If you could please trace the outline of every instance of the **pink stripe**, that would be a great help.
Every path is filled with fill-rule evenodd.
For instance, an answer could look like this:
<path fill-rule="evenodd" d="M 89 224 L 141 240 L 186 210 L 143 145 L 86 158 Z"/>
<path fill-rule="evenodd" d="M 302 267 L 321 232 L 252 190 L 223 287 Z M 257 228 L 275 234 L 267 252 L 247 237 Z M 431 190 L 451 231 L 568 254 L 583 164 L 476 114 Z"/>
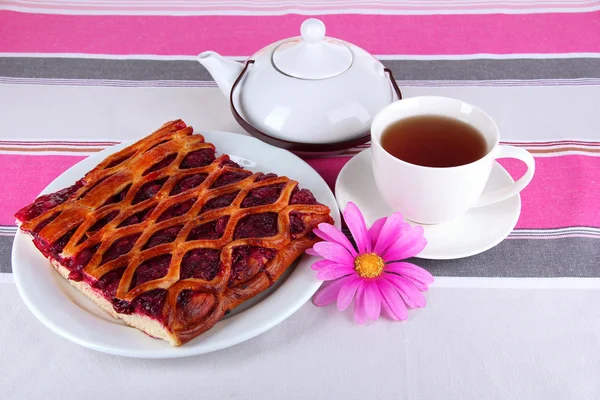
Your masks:
<path fill-rule="evenodd" d="M 536 174 L 532 182 L 522 193 L 522 212 L 516 228 L 521 229 L 533 229 L 556 228 L 575 226 L 583 226 L 600 227 L 600 213 L 597 208 L 600 203 L 600 180 L 597 176 L 600 169 L 600 158 L 577 155 L 565 155 L 550 157 L 536 157 Z M 308 160 L 311 165 L 323 176 L 332 189 L 340 169 L 350 159 L 345 157 Z M 513 177 L 519 177 L 525 172 L 525 167 L 517 160 L 501 160 L 501 164 L 510 172 Z"/>
<path fill-rule="evenodd" d="M 2 201 L 0 205 L 0 225 L 14 225 L 14 214 L 22 207 L 32 202 L 41 191 L 52 181 L 67 169 L 86 157 L 72 156 L 42 156 L 12 155 L 0 154 L 0 193 L 2 193 Z"/>
<path fill-rule="evenodd" d="M 566 235 L 548 236 L 535 235 L 527 236 L 508 236 L 507 239 L 516 240 L 520 240 L 524 239 L 531 240 L 544 239 L 542 240 L 557 239 L 570 238 L 574 237 L 583 238 L 589 238 L 598 239 L 599 237 L 598 235 L 584 234 L 564 234 Z"/>
<path fill-rule="evenodd" d="M 547 3 L 535 4 L 528 3 L 522 4 L 491 4 L 481 3 L 451 4 L 447 5 L 441 4 L 394 4 L 380 3 L 370 4 L 363 2 L 353 4 L 349 1 L 344 4 L 293 4 L 276 4 L 269 6 L 258 6 L 249 2 L 247 5 L 241 4 L 236 5 L 232 8 L 237 11 L 256 12 L 280 12 L 292 10 L 301 10 L 308 11 L 318 9 L 335 10 L 344 11 L 350 9 L 370 10 L 374 11 L 391 10 L 398 12 L 403 11 L 423 11 L 456 10 L 509 9 L 533 10 L 546 8 L 585 9 L 596 6 L 597 2 L 581 4 L 577 3 L 561 3 L 551 4 Z M 117 8 L 100 2 L 64 3 L 58 5 L 48 4 L 50 5 L 25 3 L 18 1 L 5 0 L 4 5 L 34 10 L 45 9 L 79 11 L 116 11 L 145 12 L 152 11 L 157 12 L 178 11 L 199 12 L 216 12 L 221 11 L 225 7 L 218 7 L 214 4 L 195 4 L 187 5 L 181 4 L 155 5 L 130 3 Z"/>
<path fill-rule="evenodd" d="M 0 52 L 48 52 L 114 54 L 193 55 L 210 48 L 226 55 L 250 55 L 263 46 L 281 38 L 298 35 L 300 23 L 307 17 L 299 15 L 269 16 L 200 16 L 182 17 L 160 16 L 95 16 L 36 14 L 0 11 Z M 375 54 L 438 54 L 442 55 L 484 53 L 541 53 L 600 52 L 600 36 L 588 33 L 600 31 L 600 12 L 579 13 L 458 15 L 327 15 L 319 16 L 327 25 L 328 34 L 353 42 Z"/>
<path fill-rule="evenodd" d="M 553 157 L 536 157 L 536 174 L 530 185 L 522 193 L 522 213 L 516 228 L 525 229 L 566 227 L 571 226 L 585 226 L 600 227 L 600 213 L 597 208 L 600 203 L 600 181 L 597 176 L 600 169 L 600 158 L 577 155 L 566 155 Z M 501 164 L 509 171 L 514 178 L 521 176 L 526 168 L 518 160 L 501 160 Z"/>
<path fill-rule="evenodd" d="M 600 227 L 600 213 L 597 208 L 600 203 L 600 181 L 597 177 L 597 171 L 600 171 L 600 157 L 591 157 L 576 155 L 536 158 L 536 175 L 531 183 L 522 193 L 522 213 L 517 228 L 524 229 L 537 229 L 579 226 Z M 83 158 L 82 157 L 66 155 L 41 156 L 11 155 L 0 154 L 0 191 L 3 195 L 3 201 L 0 205 L 0 225 L 11 225 L 14 221 L 13 214 L 21 207 L 31 202 L 42 189 L 58 175 Z M 349 159 L 348 157 L 336 157 L 307 160 L 324 178 L 333 189 L 338 172 Z M 502 164 L 510 171 L 513 176 L 518 176 L 524 172 L 524 166 L 514 160 L 502 160 Z"/>

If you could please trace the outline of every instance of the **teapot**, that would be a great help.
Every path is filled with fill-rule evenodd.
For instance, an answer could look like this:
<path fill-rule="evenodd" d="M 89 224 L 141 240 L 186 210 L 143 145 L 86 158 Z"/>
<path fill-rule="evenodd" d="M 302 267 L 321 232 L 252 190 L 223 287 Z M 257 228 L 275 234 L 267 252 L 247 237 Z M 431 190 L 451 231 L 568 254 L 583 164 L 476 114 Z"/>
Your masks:
<path fill-rule="evenodd" d="M 210 73 L 225 96 L 229 98 L 231 111 L 237 122 L 252 135 L 270 144 L 303 154 L 320 154 L 336 152 L 365 143 L 369 140 L 370 125 L 375 115 L 388 104 L 402 97 L 391 71 L 383 66 L 376 58 L 361 48 L 341 40 L 325 36 L 326 29 L 323 22 L 313 17 L 303 22 L 300 29 L 301 36 L 281 40 L 264 47 L 243 63 L 230 60 L 212 51 L 206 51 L 198 55 L 198 60 Z"/>

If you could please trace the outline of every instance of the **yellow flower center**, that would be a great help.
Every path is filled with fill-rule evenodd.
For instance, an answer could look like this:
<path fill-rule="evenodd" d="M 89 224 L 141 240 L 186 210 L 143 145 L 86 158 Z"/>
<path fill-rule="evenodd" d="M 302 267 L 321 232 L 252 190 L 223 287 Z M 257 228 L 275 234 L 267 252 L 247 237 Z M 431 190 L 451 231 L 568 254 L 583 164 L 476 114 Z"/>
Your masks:
<path fill-rule="evenodd" d="M 384 262 L 381 257 L 374 253 L 370 253 L 368 254 L 362 254 L 356 257 L 354 262 L 355 266 L 355 269 L 361 277 L 370 278 L 374 278 L 378 276 L 383 272 L 384 266 Z"/>

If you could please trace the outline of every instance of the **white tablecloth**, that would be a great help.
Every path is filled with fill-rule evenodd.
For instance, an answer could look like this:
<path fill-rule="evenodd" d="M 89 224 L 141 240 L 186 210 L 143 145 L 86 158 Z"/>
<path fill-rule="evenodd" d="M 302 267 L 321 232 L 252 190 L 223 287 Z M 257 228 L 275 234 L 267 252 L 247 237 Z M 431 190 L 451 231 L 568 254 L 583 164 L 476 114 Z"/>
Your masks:
<path fill-rule="evenodd" d="M 0 283 L 0 396 L 5 399 L 165 399 L 404 399 L 461 399 L 545 399 L 591 400 L 600 397 L 600 335 L 598 331 L 600 324 L 600 289 L 496 289 L 433 287 L 427 295 L 428 307 L 411 313 L 409 321 L 401 323 L 382 321 L 366 326 L 358 326 L 351 320 L 351 314 L 337 312 L 334 307 L 318 308 L 309 303 L 280 325 L 258 337 L 226 350 L 186 359 L 152 360 L 130 359 L 98 353 L 78 346 L 52 333 L 27 310 L 13 283 Z"/>
<path fill-rule="evenodd" d="M 600 2 L 579 0 L 500 1 L 496 0 L 428 1 L 403 0 L 239 1 L 186 0 L 167 4 L 159 1 L 95 2 L 0 0 L 0 285 L 0 400 L 59 399 L 250 399 L 555 400 L 600 400 L 600 249 L 599 186 Z M 455 97 L 481 107 L 497 121 L 503 140 L 535 151 L 538 168 L 533 182 L 524 192 L 520 225 L 509 239 L 483 255 L 453 262 L 422 262 L 437 275 L 425 308 L 411 312 L 409 321 L 397 323 L 382 320 L 365 327 L 354 324 L 350 311 L 338 313 L 334 306 L 320 309 L 309 303 L 277 327 L 249 341 L 218 352 L 185 359 L 163 360 L 128 359 L 87 350 L 53 333 L 28 311 L 12 281 L 10 257 L 14 212 L 32 200 L 44 186 L 80 158 L 119 141 L 141 137 L 171 119 L 181 118 L 199 130 L 243 131 L 231 115 L 227 101 L 208 73 L 195 60 L 198 52 L 211 49 L 242 60 L 269 43 L 298 33 L 303 17 L 292 13 L 321 13 L 329 35 L 351 41 L 379 57 L 393 72 L 405 96 L 436 95 Z M 338 156 L 311 162 L 330 184 L 347 158 Z"/>

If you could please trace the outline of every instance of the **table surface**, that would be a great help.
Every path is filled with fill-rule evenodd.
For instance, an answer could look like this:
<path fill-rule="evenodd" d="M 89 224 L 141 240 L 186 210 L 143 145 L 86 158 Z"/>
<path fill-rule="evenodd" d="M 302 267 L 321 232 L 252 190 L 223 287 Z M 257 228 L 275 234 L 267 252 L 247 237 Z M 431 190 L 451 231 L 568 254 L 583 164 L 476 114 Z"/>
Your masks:
<path fill-rule="evenodd" d="M 169 394 L 181 398 L 263 398 L 542 399 L 591 399 L 600 397 L 600 311 L 600 133 L 600 1 L 493 1 L 489 0 L 437 1 L 334 0 L 324 1 L 230 1 L 187 0 L 174 3 L 141 0 L 80 2 L 0 0 L 0 241 L 0 392 L 3 399 L 97 398 L 130 396 L 152 398 Z M 230 115 L 227 102 L 208 73 L 195 60 L 195 54 L 210 49 L 240 61 L 277 39 L 298 35 L 300 24 L 310 14 L 325 21 L 328 35 L 353 42 L 380 58 L 393 72 L 405 96 L 432 95 L 454 96 L 483 108 L 497 121 L 503 141 L 528 149 L 536 158 L 536 177 L 522 193 L 523 210 L 515 231 L 497 247 L 477 256 L 451 261 L 414 261 L 437 276 L 424 309 L 412 311 L 407 322 L 378 321 L 367 326 L 355 326 L 349 313 L 338 313 L 334 307 L 318 308 L 309 303 L 273 330 L 228 350 L 182 360 L 140 360 L 119 358 L 83 349 L 50 332 L 26 309 L 12 280 L 10 258 L 16 210 L 31 201 L 50 181 L 84 157 L 119 142 L 142 137 L 166 121 L 181 118 L 199 130 L 243 131 Z M 331 184 L 357 148 L 336 156 L 307 160 Z M 517 162 L 502 161 L 514 177 L 525 169 Z"/>

